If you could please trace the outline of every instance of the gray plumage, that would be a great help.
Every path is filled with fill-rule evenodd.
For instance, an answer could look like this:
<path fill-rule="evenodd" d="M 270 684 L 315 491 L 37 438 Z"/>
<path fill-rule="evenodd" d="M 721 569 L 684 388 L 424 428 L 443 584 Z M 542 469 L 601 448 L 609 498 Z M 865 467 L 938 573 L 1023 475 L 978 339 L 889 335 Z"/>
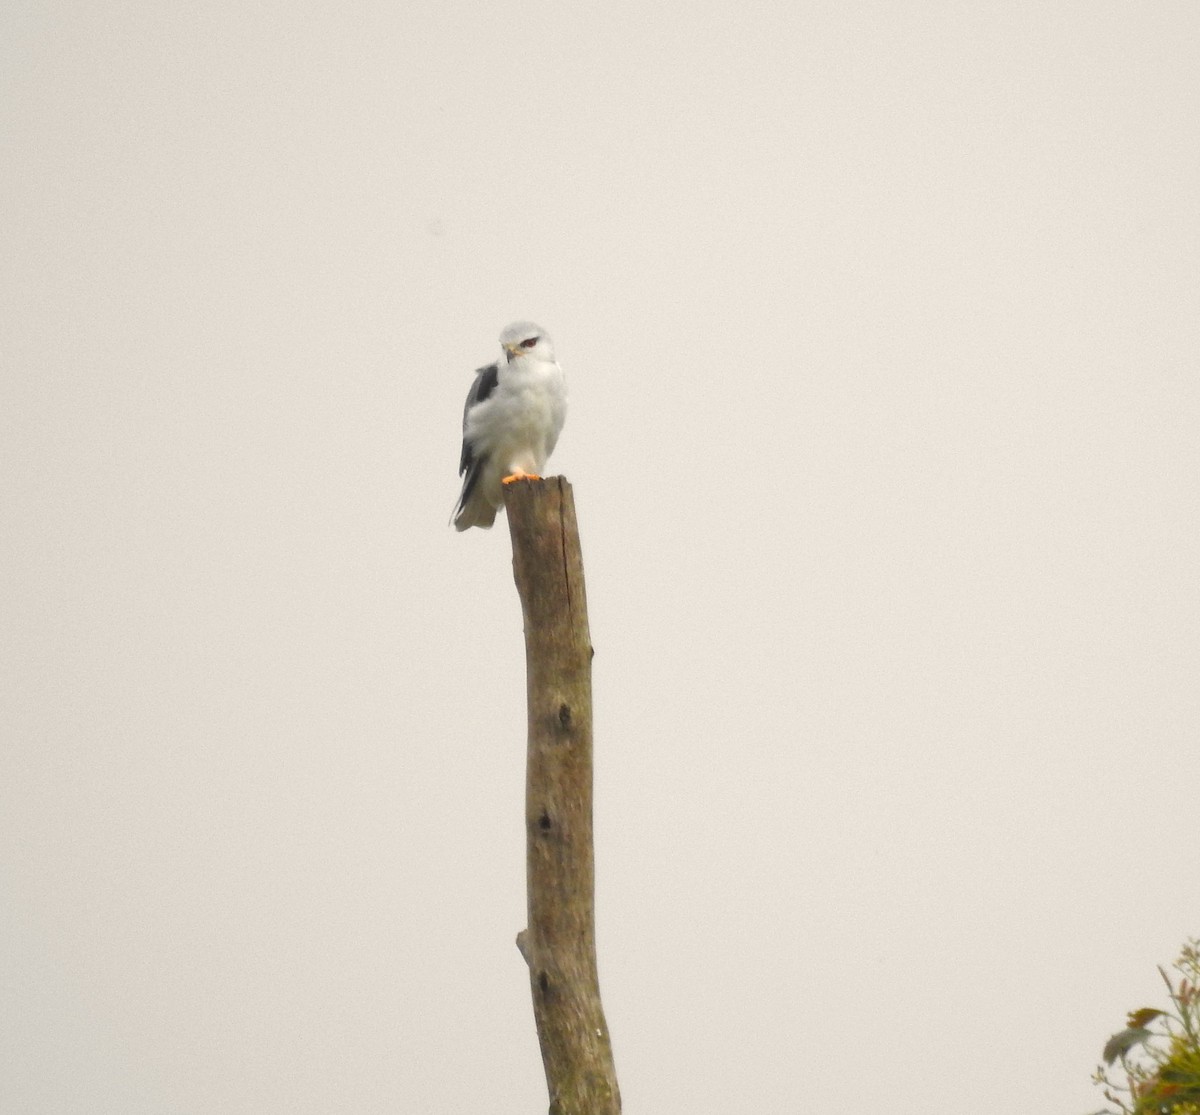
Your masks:
<path fill-rule="evenodd" d="M 539 476 L 554 448 L 565 420 L 567 395 L 564 375 L 555 358 L 552 343 L 545 331 L 531 322 L 518 322 L 507 326 L 500 336 L 503 355 L 500 361 L 478 369 L 464 406 L 462 451 L 459 472 L 464 477 L 462 490 L 453 514 L 453 524 L 459 532 L 474 526 L 491 528 L 498 509 L 503 506 L 503 479 L 510 476 Z"/>

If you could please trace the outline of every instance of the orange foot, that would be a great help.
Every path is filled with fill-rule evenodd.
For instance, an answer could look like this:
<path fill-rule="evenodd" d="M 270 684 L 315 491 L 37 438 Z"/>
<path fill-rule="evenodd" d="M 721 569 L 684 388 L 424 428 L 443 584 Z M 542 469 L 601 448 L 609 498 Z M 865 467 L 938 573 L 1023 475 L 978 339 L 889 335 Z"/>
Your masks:
<path fill-rule="evenodd" d="M 522 471 L 518 471 L 501 479 L 502 484 L 507 485 L 523 480 L 541 480 L 542 478 L 535 474 L 527 473 Z"/>

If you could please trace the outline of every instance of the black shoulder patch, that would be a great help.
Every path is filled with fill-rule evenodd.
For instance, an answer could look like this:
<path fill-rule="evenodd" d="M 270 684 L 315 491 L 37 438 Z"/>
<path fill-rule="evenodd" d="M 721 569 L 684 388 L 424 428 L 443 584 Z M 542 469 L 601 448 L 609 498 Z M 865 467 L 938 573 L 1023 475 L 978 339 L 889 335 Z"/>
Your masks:
<path fill-rule="evenodd" d="M 499 364 L 494 363 L 476 370 L 476 379 L 468 399 L 468 407 L 483 401 L 492 394 L 498 384 Z"/>
<path fill-rule="evenodd" d="M 470 389 L 464 406 L 463 419 L 464 434 L 459 474 L 463 475 L 474 462 L 474 455 L 471 446 L 465 436 L 468 414 L 472 408 L 487 399 L 494 391 L 498 383 L 499 367 L 498 362 L 477 369 L 475 379 Z M 473 484 L 473 478 L 467 482 Z"/>

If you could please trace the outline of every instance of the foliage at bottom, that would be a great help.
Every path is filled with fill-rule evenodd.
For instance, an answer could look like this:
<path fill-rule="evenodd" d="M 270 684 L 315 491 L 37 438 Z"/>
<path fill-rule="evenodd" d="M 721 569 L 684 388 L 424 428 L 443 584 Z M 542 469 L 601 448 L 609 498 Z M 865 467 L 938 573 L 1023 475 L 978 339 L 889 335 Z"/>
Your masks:
<path fill-rule="evenodd" d="M 1200 940 L 1189 940 L 1172 966 L 1174 977 L 1160 966 L 1159 971 L 1167 988 L 1171 1004 L 1170 1009 L 1144 1008 L 1129 1013 L 1126 1028 L 1111 1036 L 1103 1051 L 1103 1063 L 1092 1078 L 1115 1109 L 1105 1108 L 1093 1115 L 1200 1115 Z"/>

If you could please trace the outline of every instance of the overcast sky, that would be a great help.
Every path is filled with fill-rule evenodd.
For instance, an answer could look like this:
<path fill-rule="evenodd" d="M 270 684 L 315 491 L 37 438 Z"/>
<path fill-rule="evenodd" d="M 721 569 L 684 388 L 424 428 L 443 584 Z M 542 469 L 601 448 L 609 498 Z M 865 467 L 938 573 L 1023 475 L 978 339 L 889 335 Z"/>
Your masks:
<path fill-rule="evenodd" d="M 1103 1105 L 1088 1077 L 1127 1009 L 1164 1003 L 1156 971 L 1200 925 L 1197 822 L 1200 781 L 1200 7 L 1193 1 L 683 3 L 126 3 L 8 3 L 0 27 L 0 579 L 0 1110 L 25 1115 L 527 1114 L 547 1104 L 524 965 L 512 941 L 524 924 L 524 689 L 522 632 L 507 530 L 451 530 L 464 393 L 507 321 L 531 317 L 551 333 L 571 388 L 571 411 L 552 466 L 573 482 L 583 543 L 595 655 L 597 921 L 602 986 L 627 1113 L 1085 1113 Z"/>

